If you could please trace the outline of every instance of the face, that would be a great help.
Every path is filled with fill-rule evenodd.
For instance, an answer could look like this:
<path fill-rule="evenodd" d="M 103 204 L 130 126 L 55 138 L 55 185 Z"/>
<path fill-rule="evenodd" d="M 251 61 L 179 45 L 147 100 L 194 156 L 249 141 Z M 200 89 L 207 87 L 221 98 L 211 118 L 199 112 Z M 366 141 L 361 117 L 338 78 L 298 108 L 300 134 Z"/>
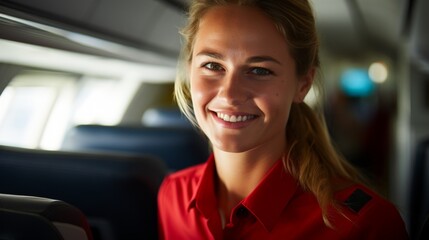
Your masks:
<path fill-rule="evenodd" d="M 214 151 L 219 150 L 229 152 L 243 152 L 257 150 L 276 151 L 272 148 L 284 148 L 286 144 L 285 130 L 291 104 L 302 100 L 305 96 L 312 83 L 312 75 L 297 76 L 295 72 L 295 63 L 291 56 L 284 37 L 276 28 L 273 22 L 261 11 L 252 7 L 222 6 L 211 8 L 201 19 L 193 48 L 192 59 L 189 64 L 191 93 L 194 111 L 198 124 L 211 141 Z"/>

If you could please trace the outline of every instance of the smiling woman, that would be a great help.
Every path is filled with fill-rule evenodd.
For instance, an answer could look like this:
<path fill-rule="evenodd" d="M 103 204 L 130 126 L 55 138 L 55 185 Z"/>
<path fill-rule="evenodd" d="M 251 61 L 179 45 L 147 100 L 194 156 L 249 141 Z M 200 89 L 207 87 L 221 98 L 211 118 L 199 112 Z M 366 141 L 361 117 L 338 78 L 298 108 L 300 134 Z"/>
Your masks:
<path fill-rule="evenodd" d="M 192 94 L 193 107 L 198 124 L 208 137 L 215 148 L 225 152 L 242 152 L 248 149 L 258 148 L 262 150 L 263 146 L 285 146 L 284 134 L 290 106 L 292 102 L 302 100 L 311 85 L 312 78 L 311 74 L 302 76 L 295 76 L 295 65 L 283 37 L 266 16 L 257 9 L 250 7 L 217 7 L 207 13 L 200 23 L 200 30 L 196 36 L 190 68 L 190 86 Z M 256 150 L 251 153 L 266 152 L 272 152 L 273 157 L 267 157 L 272 160 L 278 157 L 279 151 Z M 236 119 L 241 116 L 247 119 L 238 123 L 232 122 L 231 118 Z M 234 16 L 239 14 L 243 17 L 238 20 L 227 16 Z M 217 114 L 224 115 L 223 119 L 218 118 Z M 220 23 L 217 19 L 224 19 Z M 260 136 L 256 140 L 253 136 Z"/>
<path fill-rule="evenodd" d="M 318 55 L 318 43 L 312 9 L 307 1 L 297 0 L 280 1 L 236 0 L 196 0 L 191 3 L 189 24 L 183 30 L 184 39 L 182 70 L 176 78 L 176 96 L 180 106 L 187 116 L 201 129 L 211 142 L 213 154 L 205 164 L 177 172 L 166 178 L 158 194 L 160 225 L 162 239 L 380 239 L 388 238 L 407 239 L 407 234 L 401 218 L 393 205 L 362 184 L 359 173 L 338 154 L 332 146 L 322 117 L 309 107 L 303 101 L 313 84 L 319 64 Z"/>

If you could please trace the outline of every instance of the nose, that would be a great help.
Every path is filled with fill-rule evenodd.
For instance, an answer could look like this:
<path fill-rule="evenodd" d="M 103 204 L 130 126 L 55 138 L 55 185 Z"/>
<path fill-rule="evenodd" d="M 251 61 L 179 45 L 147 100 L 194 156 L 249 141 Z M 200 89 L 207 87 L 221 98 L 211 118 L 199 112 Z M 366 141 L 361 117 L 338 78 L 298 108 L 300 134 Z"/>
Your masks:
<path fill-rule="evenodd" d="M 219 87 L 218 97 L 222 99 L 221 100 L 230 105 L 239 105 L 243 103 L 248 99 L 250 98 L 250 93 L 246 89 L 246 85 L 243 77 L 242 75 L 241 77 L 239 73 L 232 73 L 226 74 L 224 78 L 222 79 L 220 89 Z"/>

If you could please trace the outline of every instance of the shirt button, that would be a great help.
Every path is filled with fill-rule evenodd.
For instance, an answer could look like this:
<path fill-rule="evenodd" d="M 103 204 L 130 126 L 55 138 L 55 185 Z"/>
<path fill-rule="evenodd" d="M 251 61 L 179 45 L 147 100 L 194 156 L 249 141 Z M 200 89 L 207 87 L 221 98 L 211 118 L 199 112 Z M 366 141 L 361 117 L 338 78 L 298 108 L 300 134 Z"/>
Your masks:
<path fill-rule="evenodd" d="M 239 218 L 247 218 L 249 216 L 249 212 L 248 211 L 245 207 L 242 206 L 240 207 L 236 210 L 236 216 Z"/>

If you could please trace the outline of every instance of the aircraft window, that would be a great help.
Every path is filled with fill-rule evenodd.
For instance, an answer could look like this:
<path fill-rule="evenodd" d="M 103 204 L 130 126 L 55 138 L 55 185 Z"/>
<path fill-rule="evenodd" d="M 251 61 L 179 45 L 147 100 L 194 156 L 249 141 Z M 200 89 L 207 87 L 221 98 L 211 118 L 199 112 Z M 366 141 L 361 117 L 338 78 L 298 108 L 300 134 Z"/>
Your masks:
<path fill-rule="evenodd" d="M 0 144 L 34 148 L 37 147 L 45 128 L 46 121 L 48 121 L 51 113 L 55 110 L 55 103 L 64 96 L 62 91 L 66 85 L 70 84 L 74 77 L 70 75 L 63 74 L 25 71 L 15 77 L 9 85 L 0 96 Z"/>
<path fill-rule="evenodd" d="M 146 64 L 78 53 L 10 41 L 0 39 L 0 62 L 8 64 L 9 68 L 16 66 L 16 71 L 10 71 L 12 75 L 16 74 L 7 88 L 0 96 L 0 144 L 13 146 L 54 150 L 59 149 L 67 130 L 75 125 L 86 124 L 115 125 L 121 123 L 129 105 L 143 83 L 164 83 L 171 82 L 174 77 L 175 71 L 174 67 Z M 140 102 L 153 103 L 148 97 L 144 97 Z M 140 122 L 141 116 L 139 116 L 136 122 Z"/>
<path fill-rule="evenodd" d="M 82 80 L 82 85 L 76 98 L 75 109 L 72 121 L 74 125 L 83 124 L 91 124 L 114 125 L 119 124 L 125 111 L 131 100 L 141 83 L 137 81 L 123 79 L 119 80 L 113 79 L 100 79 L 87 77 Z"/>
<path fill-rule="evenodd" d="M 132 79 L 110 79 L 55 72 L 47 71 L 34 71 L 26 70 L 15 77 L 0 96 L 0 144 L 13 146 L 54 150 L 59 149 L 65 134 L 70 127 L 81 124 L 91 124 L 114 125 L 119 123 L 138 87 L 141 83 Z"/>
<path fill-rule="evenodd" d="M 4 144 L 22 146 L 34 146 L 37 142 L 38 136 L 41 129 L 41 125 L 45 119 L 56 93 L 52 89 L 44 87 L 8 87 L 4 93 L 5 97 L 2 98 L 1 107 L 9 102 L 8 108 L 3 108 L 7 110 L 2 112 L 2 120 L 0 130 L 0 142 Z"/>

